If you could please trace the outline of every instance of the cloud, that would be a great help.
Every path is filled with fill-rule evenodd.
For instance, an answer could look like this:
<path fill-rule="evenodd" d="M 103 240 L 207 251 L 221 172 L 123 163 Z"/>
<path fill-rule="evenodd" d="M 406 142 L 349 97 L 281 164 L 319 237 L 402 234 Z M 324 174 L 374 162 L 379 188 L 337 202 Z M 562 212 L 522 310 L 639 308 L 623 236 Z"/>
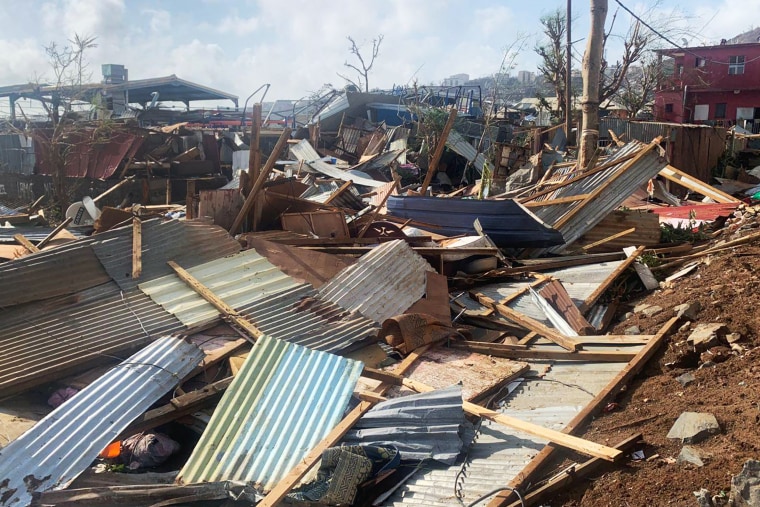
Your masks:
<path fill-rule="evenodd" d="M 227 16 L 218 23 L 216 27 L 216 31 L 224 35 L 232 34 L 239 37 L 247 35 L 257 30 L 259 26 L 259 20 L 255 15 L 247 18 L 243 18 L 236 16 Z"/>

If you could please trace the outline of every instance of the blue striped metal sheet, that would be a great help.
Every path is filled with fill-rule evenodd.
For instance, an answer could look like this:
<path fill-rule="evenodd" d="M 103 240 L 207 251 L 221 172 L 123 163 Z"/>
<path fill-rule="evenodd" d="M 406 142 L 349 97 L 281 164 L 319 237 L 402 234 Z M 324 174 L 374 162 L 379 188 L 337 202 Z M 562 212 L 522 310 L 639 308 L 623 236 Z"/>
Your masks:
<path fill-rule="evenodd" d="M 27 505 L 35 491 L 64 488 L 84 470 L 110 442 L 114 440 L 133 420 L 146 410 L 195 367 L 203 358 L 202 350 L 180 338 L 164 336 L 109 371 L 40 421 L 32 428 L 0 451 L 0 505 Z"/>
<path fill-rule="evenodd" d="M 341 419 L 363 366 L 360 362 L 317 351 L 265 336 L 259 339 L 217 407 L 195 449 L 176 480 L 181 483 L 214 482 L 228 480 L 245 481 L 264 491 L 271 489 L 319 442 L 324 438 Z"/>

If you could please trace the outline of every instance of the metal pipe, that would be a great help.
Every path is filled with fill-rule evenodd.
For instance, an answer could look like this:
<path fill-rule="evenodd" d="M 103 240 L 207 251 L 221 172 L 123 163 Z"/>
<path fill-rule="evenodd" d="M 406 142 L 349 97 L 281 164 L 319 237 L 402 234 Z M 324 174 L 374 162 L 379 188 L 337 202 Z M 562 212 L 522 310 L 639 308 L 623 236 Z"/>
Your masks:
<path fill-rule="evenodd" d="M 245 113 L 247 108 L 247 104 L 250 99 L 258 92 L 263 88 L 267 87 L 262 96 L 261 101 L 262 103 L 271 85 L 269 83 L 265 83 L 249 95 L 246 99 L 244 104 L 244 108 L 242 114 L 241 123 L 241 127 L 245 127 Z"/>

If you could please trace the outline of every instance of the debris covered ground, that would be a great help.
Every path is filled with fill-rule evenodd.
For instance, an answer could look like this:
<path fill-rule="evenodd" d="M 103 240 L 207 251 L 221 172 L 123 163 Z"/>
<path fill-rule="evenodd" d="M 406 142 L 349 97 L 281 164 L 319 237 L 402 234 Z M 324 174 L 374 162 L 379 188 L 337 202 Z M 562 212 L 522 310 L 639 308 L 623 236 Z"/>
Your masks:
<path fill-rule="evenodd" d="M 490 127 L 469 117 L 457 124 L 458 108 L 416 104 L 398 125 L 367 122 L 365 111 L 315 122 L 308 129 L 263 131 L 255 120 L 250 132 L 205 133 L 185 124 L 135 131 L 129 149 L 105 160 L 70 161 L 71 174 L 84 174 L 82 164 L 105 177 L 75 201 L 65 221 L 39 212 L 40 202 L 4 206 L 0 276 L 0 505 L 218 504 L 271 505 L 722 505 L 757 494 L 755 460 L 758 456 L 758 322 L 753 302 L 760 235 L 752 179 L 704 181 L 669 162 L 671 144 L 662 137 L 622 140 L 614 134 L 588 167 L 580 167 L 561 129 L 531 127 L 485 144 L 478 142 Z M 377 98 L 358 93 L 366 109 Z M 750 486 L 741 487 L 742 468 Z"/>

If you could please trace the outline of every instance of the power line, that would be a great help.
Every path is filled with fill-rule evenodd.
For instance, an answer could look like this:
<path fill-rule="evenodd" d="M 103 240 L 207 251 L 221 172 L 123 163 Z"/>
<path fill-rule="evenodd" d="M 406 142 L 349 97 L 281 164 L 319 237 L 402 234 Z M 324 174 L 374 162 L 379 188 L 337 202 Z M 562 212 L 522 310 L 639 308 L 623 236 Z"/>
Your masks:
<path fill-rule="evenodd" d="M 646 27 L 652 32 L 676 48 L 698 58 L 702 59 L 708 62 L 725 65 L 732 65 L 731 62 L 724 62 L 710 59 L 696 53 L 680 46 L 656 30 L 627 7 L 619 0 L 615 0 L 615 2 L 632 16 Z M 746 64 L 756 60 L 760 59 L 760 56 L 758 56 L 742 63 Z"/>

